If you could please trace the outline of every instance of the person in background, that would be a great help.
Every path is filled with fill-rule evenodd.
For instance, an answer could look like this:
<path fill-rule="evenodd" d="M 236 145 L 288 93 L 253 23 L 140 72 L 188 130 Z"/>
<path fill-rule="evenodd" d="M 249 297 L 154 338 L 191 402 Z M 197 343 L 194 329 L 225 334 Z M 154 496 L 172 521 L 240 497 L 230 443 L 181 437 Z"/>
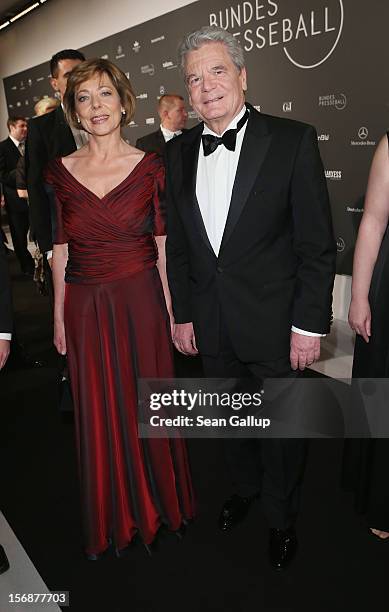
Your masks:
<path fill-rule="evenodd" d="M 53 208 L 49 190 L 45 188 L 43 176 L 44 169 L 49 161 L 59 156 L 66 155 L 76 150 L 78 146 L 82 146 L 82 138 L 78 129 L 72 130 L 66 122 L 61 104 L 52 112 L 34 118 L 30 120 L 25 154 L 27 187 L 31 216 L 31 221 L 34 237 L 37 241 L 42 254 L 46 254 L 48 260 L 51 260 L 53 230 L 52 226 Z M 81 63 L 85 58 L 81 52 L 71 49 L 67 49 L 58 52 L 52 56 L 50 63 L 51 85 L 62 103 L 68 77 L 74 67 Z M 48 277 L 50 271 L 46 270 Z"/>
<path fill-rule="evenodd" d="M 3 368 L 9 356 L 12 331 L 12 318 L 11 295 L 8 268 L 4 244 L 0 242 L 0 370 Z M 4 548 L 0 544 L 0 575 L 9 569 L 9 562 Z"/>
<path fill-rule="evenodd" d="M 27 185 L 26 181 L 25 162 L 25 156 L 21 156 L 18 161 L 16 169 L 16 184 L 18 196 L 22 198 L 28 199 Z M 39 100 L 34 106 L 35 116 L 40 116 L 53 111 L 60 105 L 60 101 L 56 98 L 46 96 Z"/>
<path fill-rule="evenodd" d="M 136 142 L 137 148 L 146 152 L 155 152 L 164 157 L 166 142 L 179 135 L 185 130 L 185 126 L 188 116 L 185 105 L 185 102 L 182 96 L 175 94 L 165 94 L 159 99 L 158 106 L 158 113 L 160 117 L 160 129 L 140 138 Z"/>
<path fill-rule="evenodd" d="M 389 378 L 389 233 L 388 229 L 389 213 L 389 172 L 388 133 L 381 139 L 374 156 L 371 166 L 362 219 L 359 228 L 354 257 L 352 283 L 352 296 L 349 313 L 349 325 L 356 333 L 353 366 L 353 378 Z M 384 438 L 346 440 L 343 459 L 343 488 L 354 491 L 356 511 L 365 515 L 369 528 L 369 533 L 379 542 L 389 542 L 389 486 L 388 482 L 389 460 L 389 440 Z"/>
<path fill-rule="evenodd" d="M 7 124 L 9 132 L 8 138 L 0 143 L 0 181 L 2 185 L 7 215 L 15 254 L 18 260 L 22 273 L 32 277 L 34 270 L 34 261 L 28 249 L 28 233 L 30 224 L 29 213 L 29 208 L 25 199 L 19 197 L 16 186 L 16 169 L 19 158 L 24 157 L 27 129 L 27 123 L 24 117 L 15 116 L 8 119 Z"/>

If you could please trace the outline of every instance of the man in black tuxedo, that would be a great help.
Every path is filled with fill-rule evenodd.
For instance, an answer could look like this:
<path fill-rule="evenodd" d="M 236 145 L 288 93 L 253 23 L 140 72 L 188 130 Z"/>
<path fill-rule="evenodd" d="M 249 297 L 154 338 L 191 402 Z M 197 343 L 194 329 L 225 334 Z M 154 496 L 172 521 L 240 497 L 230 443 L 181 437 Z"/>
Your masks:
<path fill-rule="evenodd" d="M 32 276 L 34 271 L 34 262 L 32 257 L 28 250 L 29 210 L 27 201 L 18 196 L 16 188 L 16 170 L 19 159 L 24 155 L 25 143 L 27 132 L 27 123 L 24 117 L 15 116 L 8 119 L 7 124 L 9 132 L 8 138 L 0 143 L 0 181 L 2 185 L 5 203 L 15 254 L 19 262 L 22 272 L 27 275 Z"/>
<path fill-rule="evenodd" d="M 320 357 L 320 337 L 329 331 L 336 248 L 333 236 L 327 189 L 315 130 L 307 124 L 261 114 L 245 101 L 247 78 L 242 48 L 231 34 L 215 27 L 205 27 L 183 38 L 180 50 L 183 71 L 192 106 L 203 122 L 170 143 L 166 149 L 168 220 L 167 245 L 167 266 L 175 319 L 174 343 L 181 352 L 188 355 L 201 354 L 205 373 L 207 377 L 243 378 L 292 377 Z M 305 452 L 303 439 L 232 439 L 227 446 L 227 459 L 236 490 L 222 508 L 218 526 L 225 532 L 245 516 L 252 501 L 259 495 L 270 527 L 269 559 L 275 569 L 284 569 L 293 559 L 298 544 L 294 526 L 297 515 Z"/>
<path fill-rule="evenodd" d="M 0 370 L 4 367 L 10 352 L 10 344 L 12 329 L 12 320 L 11 295 L 7 261 L 4 244 L 0 242 Z M 0 544 L 0 574 L 5 572 L 9 567 L 9 563 L 4 549 Z"/>
<path fill-rule="evenodd" d="M 81 146 L 82 142 L 76 142 L 82 138 L 81 134 L 70 128 L 65 119 L 62 106 L 47 114 L 29 120 L 28 133 L 26 145 L 26 171 L 27 185 L 31 214 L 31 224 L 41 251 L 51 258 L 52 244 L 52 232 L 53 208 L 50 189 L 45 186 L 43 173 L 46 166 L 50 160 L 68 155 Z M 58 52 L 52 58 L 50 63 L 51 81 L 52 87 L 62 101 L 66 89 L 67 79 L 72 69 L 86 58 L 80 51 L 70 49 Z"/>
<path fill-rule="evenodd" d="M 164 157 L 166 142 L 179 135 L 184 131 L 185 126 L 188 116 L 185 106 L 184 100 L 182 96 L 174 94 L 165 94 L 159 99 L 158 108 L 158 113 L 160 117 L 161 124 L 158 130 L 136 140 L 136 147 L 146 152 L 155 152 Z"/>

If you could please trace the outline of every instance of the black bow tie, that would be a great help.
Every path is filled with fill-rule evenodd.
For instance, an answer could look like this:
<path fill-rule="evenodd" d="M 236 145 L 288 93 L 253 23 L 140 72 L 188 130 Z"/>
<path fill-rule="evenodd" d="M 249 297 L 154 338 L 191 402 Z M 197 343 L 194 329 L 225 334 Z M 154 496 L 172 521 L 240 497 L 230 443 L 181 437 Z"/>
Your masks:
<path fill-rule="evenodd" d="M 243 116 L 239 121 L 236 128 L 228 130 L 220 137 L 209 134 L 202 135 L 202 142 L 203 146 L 204 156 L 207 156 L 214 152 L 220 144 L 223 144 L 227 149 L 231 151 L 235 151 L 236 141 L 237 134 L 246 122 L 249 116 L 249 112 L 246 108 L 246 111 Z"/>

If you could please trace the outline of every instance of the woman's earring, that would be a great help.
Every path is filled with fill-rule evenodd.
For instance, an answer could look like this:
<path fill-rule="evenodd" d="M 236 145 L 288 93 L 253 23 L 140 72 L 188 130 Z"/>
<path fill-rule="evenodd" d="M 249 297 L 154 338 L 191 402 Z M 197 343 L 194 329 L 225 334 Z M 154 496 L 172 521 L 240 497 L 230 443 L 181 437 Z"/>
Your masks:
<path fill-rule="evenodd" d="M 126 113 L 125 109 L 122 109 L 121 112 L 122 115 L 125 115 Z"/>
<path fill-rule="evenodd" d="M 81 123 L 81 121 L 79 117 L 77 115 L 77 123 Z"/>

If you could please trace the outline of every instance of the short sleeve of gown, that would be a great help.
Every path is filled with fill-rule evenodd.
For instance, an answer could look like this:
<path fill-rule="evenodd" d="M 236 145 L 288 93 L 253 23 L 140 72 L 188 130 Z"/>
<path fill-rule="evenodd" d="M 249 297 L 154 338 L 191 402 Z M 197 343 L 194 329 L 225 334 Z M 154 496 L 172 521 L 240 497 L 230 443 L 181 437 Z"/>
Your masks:
<path fill-rule="evenodd" d="M 162 159 L 159 158 L 156 165 L 156 169 L 154 181 L 153 206 L 154 208 L 154 224 L 153 233 L 157 236 L 162 236 L 166 235 L 166 211 L 165 188 L 165 168 Z"/>
<path fill-rule="evenodd" d="M 53 244 L 66 244 L 69 240 L 63 225 L 63 217 L 62 204 L 59 193 L 60 191 L 60 182 L 58 162 L 57 160 L 52 160 L 47 165 L 44 172 L 45 189 L 50 203 L 50 211 L 52 224 L 53 238 Z"/>

